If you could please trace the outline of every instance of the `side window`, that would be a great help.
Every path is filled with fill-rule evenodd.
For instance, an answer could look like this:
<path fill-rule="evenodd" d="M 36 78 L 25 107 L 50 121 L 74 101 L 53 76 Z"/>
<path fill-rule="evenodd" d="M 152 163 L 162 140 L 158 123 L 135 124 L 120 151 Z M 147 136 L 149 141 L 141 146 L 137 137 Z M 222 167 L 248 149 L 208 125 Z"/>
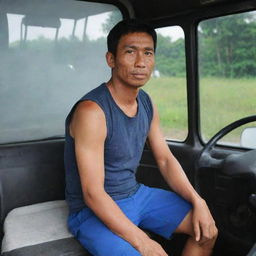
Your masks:
<path fill-rule="evenodd" d="M 184 33 L 181 27 L 177 26 L 168 27 L 156 29 L 158 38 L 156 54 L 156 65 L 151 79 L 145 87 L 145 89 L 150 95 L 158 108 L 162 129 L 166 139 L 169 139 L 181 141 L 185 140 L 188 132 L 187 123 L 187 103 L 186 80 L 185 54 L 184 37 Z"/>
<path fill-rule="evenodd" d="M 199 25 L 198 31 L 199 41 L 199 60 L 200 82 L 200 103 L 201 127 L 202 137 L 205 142 L 209 140 L 213 135 L 225 126 L 232 122 L 247 116 L 256 114 L 256 51 L 256 11 L 215 18 L 203 21 Z M 220 143 L 228 145 L 243 146 L 247 147 L 241 140 L 242 131 L 247 127 L 256 127 L 256 122 L 254 122 L 235 130 L 221 140 Z M 256 137 L 250 137 L 255 140 L 249 147 L 256 147 Z"/>
<path fill-rule="evenodd" d="M 122 18 L 120 11 L 112 5 L 80 1 L 59 0 L 53 1 L 37 1 L 29 0 L 21 6 L 19 2 L 6 1 L 1 5 L 0 16 L 0 40 L 5 43 L 0 44 L 0 118 L 1 122 L 0 129 L 0 143 L 7 143 L 21 141 L 36 140 L 51 137 L 64 135 L 64 120 L 72 105 L 87 92 L 109 78 L 110 70 L 105 62 L 106 44 L 106 36 L 112 26 Z"/>

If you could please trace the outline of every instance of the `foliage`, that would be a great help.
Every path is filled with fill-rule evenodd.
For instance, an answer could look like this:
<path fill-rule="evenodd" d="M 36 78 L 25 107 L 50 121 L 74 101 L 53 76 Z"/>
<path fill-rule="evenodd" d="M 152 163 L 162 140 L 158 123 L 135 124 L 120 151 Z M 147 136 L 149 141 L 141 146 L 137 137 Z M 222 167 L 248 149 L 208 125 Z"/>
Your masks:
<path fill-rule="evenodd" d="M 256 40 L 256 18 L 255 13 L 245 13 L 221 17 L 207 20 L 200 23 L 199 36 L 199 53 L 200 71 L 202 76 L 235 77 L 253 77 L 256 73 L 256 48 L 255 44 Z"/>
<path fill-rule="evenodd" d="M 238 14 L 215 18 L 203 21 L 200 23 L 198 32 L 199 46 L 199 58 L 200 76 L 205 77 L 213 76 L 230 78 L 237 77 L 254 77 L 256 73 L 256 16 L 255 12 L 244 13 Z M 184 39 L 180 38 L 174 42 L 169 36 L 164 36 L 158 33 L 158 43 L 156 55 L 156 68 L 160 73 L 161 75 L 179 77 L 184 77 L 186 72 L 185 61 L 185 54 Z M 115 23 L 120 20 L 117 13 L 112 13 L 103 26 L 103 30 L 106 32 L 110 30 Z"/>
<path fill-rule="evenodd" d="M 199 24 L 198 36 L 199 48 L 199 62 L 200 74 L 203 78 L 211 76 L 232 78 L 235 77 L 254 77 L 256 73 L 256 17 L 255 12 L 249 12 L 238 14 L 215 18 L 203 21 Z M 186 76 L 185 55 L 185 50 L 184 39 L 180 38 L 174 41 L 169 37 L 158 33 L 158 44 L 156 54 L 156 68 L 163 76 L 182 77 Z M 64 60 L 64 58 L 73 59 L 75 63 L 77 59 L 80 59 L 90 52 L 90 46 L 95 45 L 97 49 L 100 42 L 105 43 L 105 37 L 95 41 L 89 41 L 88 37 L 83 45 L 76 38 L 62 39 L 58 42 L 58 51 L 66 50 L 71 54 L 58 55 L 60 60 Z M 113 26 L 121 19 L 120 14 L 118 11 L 110 13 L 106 21 L 102 26 L 103 32 L 108 33 Z M 30 48 L 43 50 L 47 43 L 47 39 L 42 38 L 25 43 Z M 70 50 L 72 48 L 72 55 Z"/>
<path fill-rule="evenodd" d="M 160 71 L 160 73 L 167 76 L 171 76 L 184 77 L 185 75 L 185 58 L 184 43 L 184 39 L 181 38 L 173 42 L 171 38 L 167 36 L 164 36 L 160 34 L 158 34 L 158 44 L 156 54 L 156 69 Z"/>
<path fill-rule="evenodd" d="M 115 11 L 111 12 L 106 21 L 103 25 L 103 27 L 102 27 L 104 32 L 107 33 L 111 30 L 114 25 L 118 23 L 121 19 L 120 12 L 118 11 Z"/>

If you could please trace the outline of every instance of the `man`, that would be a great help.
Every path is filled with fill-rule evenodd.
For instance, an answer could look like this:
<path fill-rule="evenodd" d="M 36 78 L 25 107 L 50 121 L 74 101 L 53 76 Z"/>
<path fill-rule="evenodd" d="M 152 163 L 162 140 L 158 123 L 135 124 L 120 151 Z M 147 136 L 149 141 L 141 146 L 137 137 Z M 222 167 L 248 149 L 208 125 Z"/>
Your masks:
<path fill-rule="evenodd" d="M 127 20 L 119 23 L 111 30 L 108 36 L 108 51 L 106 55 L 107 64 L 112 70 L 112 75 L 110 80 L 85 95 L 72 109 L 66 120 L 66 136 L 65 157 L 66 179 L 66 196 L 70 209 L 70 215 L 68 221 L 69 228 L 74 235 L 89 252 L 94 255 L 114 255 L 119 256 L 124 255 L 163 256 L 167 255 L 161 246 L 150 238 L 143 230 L 146 229 L 168 238 L 175 232 L 187 233 L 190 237 L 183 251 L 183 255 L 196 256 L 210 255 L 216 239 L 217 231 L 214 221 L 204 200 L 198 195 L 189 182 L 181 167 L 170 151 L 159 128 L 159 118 L 156 107 L 152 103 L 149 97 L 141 88 L 150 78 L 155 63 L 156 34 L 154 30 L 147 25 L 135 20 Z M 162 175 L 175 193 L 138 184 L 135 178 L 136 169 L 139 163 L 146 139 L 147 139 Z"/>

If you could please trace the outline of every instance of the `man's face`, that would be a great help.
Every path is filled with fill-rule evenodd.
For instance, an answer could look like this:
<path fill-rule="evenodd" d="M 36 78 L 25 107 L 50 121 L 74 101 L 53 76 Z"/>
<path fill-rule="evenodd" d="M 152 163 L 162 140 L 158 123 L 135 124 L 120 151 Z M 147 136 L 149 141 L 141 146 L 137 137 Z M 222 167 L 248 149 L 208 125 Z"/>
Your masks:
<path fill-rule="evenodd" d="M 149 79 L 151 75 L 154 65 L 155 61 L 154 52 L 154 45 L 152 37 L 148 34 L 143 32 L 138 32 L 134 33 L 130 33 L 121 37 L 117 49 L 116 56 L 112 56 L 114 55 L 109 52 L 111 61 L 108 61 L 109 66 L 112 68 L 112 74 L 113 80 L 126 86 L 137 88 L 143 86 Z"/>

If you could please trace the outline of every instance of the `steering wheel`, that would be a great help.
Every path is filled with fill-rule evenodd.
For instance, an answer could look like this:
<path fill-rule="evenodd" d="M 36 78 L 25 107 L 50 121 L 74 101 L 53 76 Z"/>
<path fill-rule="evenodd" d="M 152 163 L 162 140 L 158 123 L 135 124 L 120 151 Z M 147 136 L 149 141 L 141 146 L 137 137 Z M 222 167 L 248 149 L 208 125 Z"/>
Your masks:
<path fill-rule="evenodd" d="M 216 158 L 212 156 L 213 149 L 218 141 L 227 134 L 233 130 L 243 125 L 251 122 L 256 121 L 256 115 L 252 115 L 241 119 L 234 122 L 228 125 L 222 129 L 211 138 L 205 146 L 202 151 L 196 164 L 196 175 L 198 175 L 200 169 L 209 167 L 221 169 L 222 173 L 231 177 L 241 177 L 247 179 L 251 188 L 253 192 L 250 196 L 249 200 L 254 209 L 256 209 L 256 149 L 247 151 L 245 153 L 233 154 L 229 155 L 223 159 Z M 196 186 L 199 191 L 201 190 L 197 182 Z"/>

